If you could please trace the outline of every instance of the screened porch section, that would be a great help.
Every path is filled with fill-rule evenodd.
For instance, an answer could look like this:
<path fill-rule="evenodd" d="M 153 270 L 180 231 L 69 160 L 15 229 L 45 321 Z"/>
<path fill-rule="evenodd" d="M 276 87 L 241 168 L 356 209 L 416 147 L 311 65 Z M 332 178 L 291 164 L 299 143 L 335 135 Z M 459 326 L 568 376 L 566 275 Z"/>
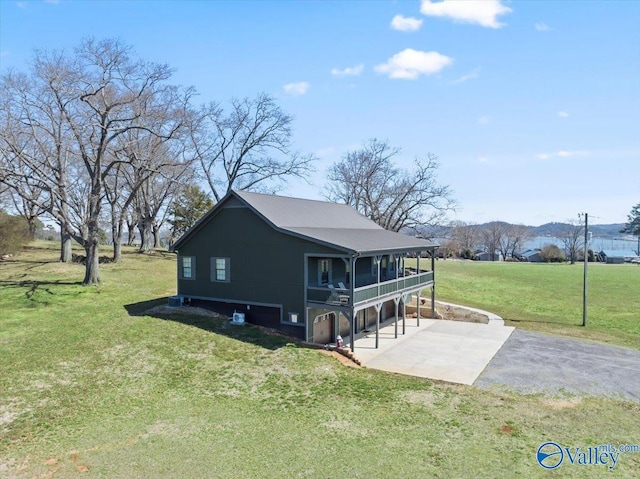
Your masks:
<path fill-rule="evenodd" d="M 315 257 L 311 256 L 307 258 L 307 303 L 312 303 L 336 306 L 352 307 L 359 304 L 413 290 L 433 284 L 434 276 L 431 258 L 407 258 L 406 254 L 353 257 Z M 355 277 L 355 284 L 351 283 Z M 351 270 L 355 270 L 355 276 Z"/>

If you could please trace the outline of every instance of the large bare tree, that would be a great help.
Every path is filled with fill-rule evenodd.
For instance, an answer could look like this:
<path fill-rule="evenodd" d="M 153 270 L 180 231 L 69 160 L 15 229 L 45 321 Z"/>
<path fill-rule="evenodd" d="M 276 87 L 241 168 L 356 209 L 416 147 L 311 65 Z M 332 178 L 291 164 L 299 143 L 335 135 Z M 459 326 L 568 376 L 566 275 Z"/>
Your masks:
<path fill-rule="evenodd" d="M 578 253 L 583 249 L 583 242 L 584 222 L 580 220 L 570 219 L 562 229 L 560 236 L 565 252 L 567 253 L 570 264 L 575 264 L 578 258 Z"/>
<path fill-rule="evenodd" d="M 166 83 L 172 73 L 169 67 L 132 58 L 130 48 L 116 40 L 96 41 L 88 38 L 73 53 L 36 51 L 29 77 L 9 74 L 1 81 L 10 87 L 7 103 L 10 107 L 11 116 L 17 118 L 20 131 L 11 135 L 3 133 L 3 149 L 28 163 L 37 179 L 50 195 L 50 213 L 86 251 L 86 266 L 83 284 L 94 284 L 100 282 L 98 255 L 99 227 L 105 190 L 105 180 L 117 166 L 130 161 L 113 153 L 119 138 L 134 130 L 142 130 L 161 138 L 171 138 L 183 126 L 185 115 L 180 112 L 187 103 L 184 92 Z M 67 165 L 71 162 L 79 166 L 75 182 L 85 180 L 84 188 L 75 188 L 76 199 L 72 202 L 68 194 L 69 177 Z M 25 154 L 24 141 L 34 143 L 47 153 L 43 158 L 36 154 Z M 81 221 L 73 227 L 63 209 L 75 207 L 76 215 Z M 151 119 L 168 113 L 172 121 L 164 122 L 159 129 Z M 57 182 L 66 186 L 61 192 L 51 179 L 57 176 L 66 176 Z M 64 159 L 64 168 L 58 165 Z"/>
<path fill-rule="evenodd" d="M 252 99 L 232 99 L 230 103 L 230 111 L 226 113 L 220 105 L 212 104 L 205 106 L 193 117 L 191 137 L 192 154 L 197 160 L 200 166 L 200 170 L 216 202 L 232 189 L 249 190 L 260 190 L 268 187 L 271 191 L 277 190 L 288 177 L 305 178 L 315 158 L 311 155 L 301 155 L 292 150 L 291 125 L 293 118 L 282 110 L 271 96 L 263 93 Z"/>
<path fill-rule="evenodd" d="M 485 250 L 489 255 L 489 261 L 495 261 L 499 259 L 496 255 L 496 251 L 499 251 L 501 239 L 503 238 L 504 233 L 507 223 L 495 221 L 484 224 L 482 228 L 480 234 L 482 244 Z"/>
<path fill-rule="evenodd" d="M 160 175 L 153 175 L 148 178 L 137 191 L 134 205 L 138 228 L 141 240 L 140 251 L 145 252 L 159 246 L 159 232 L 166 215 L 167 210 L 173 198 L 190 177 L 190 172 L 186 165 L 175 165 L 172 170 Z"/>
<path fill-rule="evenodd" d="M 110 210 L 113 245 L 113 258 L 117 263 L 121 258 L 121 248 L 125 223 L 132 214 L 136 219 L 135 224 L 140 228 L 142 241 L 141 251 L 145 252 L 157 245 L 158 240 L 150 241 L 151 236 L 157 236 L 157 224 L 156 217 L 177 186 L 171 183 L 180 183 L 192 163 L 184 157 L 185 139 L 179 131 L 173 136 L 159 136 L 142 129 L 135 129 L 128 132 L 119 138 L 113 154 L 122 161 L 113 168 L 105 179 L 105 196 Z M 162 122 L 173 121 L 168 117 L 157 117 L 149 120 L 150 124 L 155 124 L 155 131 L 161 130 Z M 149 194 L 155 194 L 156 198 L 149 198 Z M 159 185 L 164 185 L 164 189 L 159 190 Z M 184 127 L 184 134 L 189 130 Z"/>
<path fill-rule="evenodd" d="M 505 223 L 500 224 L 501 234 L 498 243 L 498 248 L 504 260 L 511 258 L 515 258 L 517 252 L 522 249 L 523 245 L 530 236 L 529 229 L 523 225 L 517 225 Z"/>
<path fill-rule="evenodd" d="M 70 211 L 68 201 L 69 195 L 68 191 L 72 184 L 68 172 L 73 162 L 79 159 L 72 147 L 71 131 L 67 128 L 63 113 L 58 106 L 59 99 L 43 79 L 38 77 L 41 71 L 35 68 L 31 77 L 24 74 L 12 72 L 3 76 L 1 80 L 0 97 L 0 110 L 2 114 L 0 126 L 0 181 L 10 188 L 13 194 L 45 211 L 59 223 L 61 234 L 61 247 L 60 260 L 66 262 L 71 261 Z M 38 195 L 31 194 L 40 191 Z"/>
<path fill-rule="evenodd" d="M 438 182 L 436 173 L 439 165 L 435 156 L 429 155 L 424 159 L 416 159 L 412 170 L 404 170 L 394 165 L 394 159 L 400 153 L 400 149 L 389 145 L 387 141 L 371 139 L 359 149 L 348 153 L 339 161 L 331 166 L 328 173 L 330 188 L 326 198 L 332 201 L 348 204 L 384 228 L 393 231 L 399 231 L 404 228 L 416 229 L 419 225 L 433 225 L 439 222 L 447 212 L 454 208 L 455 204 L 449 187 Z"/>
<path fill-rule="evenodd" d="M 477 225 L 461 221 L 457 221 L 451 225 L 451 240 L 457 244 L 461 252 L 466 252 L 467 255 L 475 250 L 480 242 L 480 232 Z"/>

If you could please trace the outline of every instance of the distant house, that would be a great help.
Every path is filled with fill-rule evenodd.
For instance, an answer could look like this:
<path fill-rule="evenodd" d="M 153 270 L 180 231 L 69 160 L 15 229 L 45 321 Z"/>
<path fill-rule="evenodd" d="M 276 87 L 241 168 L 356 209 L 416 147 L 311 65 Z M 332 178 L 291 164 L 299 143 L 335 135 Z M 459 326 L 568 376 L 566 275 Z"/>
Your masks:
<path fill-rule="evenodd" d="M 477 250 L 474 255 L 474 260 L 477 261 L 499 261 L 501 257 L 500 253 L 499 251 L 495 251 L 493 256 L 488 252 Z"/>
<path fill-rule="evenodd" d="M 631 262 L 635 259 L 639 258 L 635 251 L 631 250 L 603 250 L 598 253 L 599 258 L 604 262 L 610 264 L 621 264 L 625 262 Z"/>
<path fill-rule="evenodd" d="M 519 254 L 519 258 L 523 261 L 532 262 L 544 262 L 544 257 L 543 259 L 542 253 L 540 249 L 529 249 L 524 251 Z"/>
<path fill-rule="evenodd" d="M 389 318 L 397 318 L 399 306 L 423 289 L 434 286 L 434 253 L 437 246 L 425 240 L 385 230 L 347 205 L 239 191 L 231 191 L 171 247 L 178 256 L 177 284 L 179 296 L 229 314 L 235 311 L 245 314 L 246 321 L 281 330 L 307 341 L 324 344 L 335 341 L 338 335 L 351 336 L 366 329 L 379 329 L 379 321 Z M 409 255 L 416 255 L 413 269 L 404 263 Z M 430 258 L 420 257 L 426 251 Z"/>

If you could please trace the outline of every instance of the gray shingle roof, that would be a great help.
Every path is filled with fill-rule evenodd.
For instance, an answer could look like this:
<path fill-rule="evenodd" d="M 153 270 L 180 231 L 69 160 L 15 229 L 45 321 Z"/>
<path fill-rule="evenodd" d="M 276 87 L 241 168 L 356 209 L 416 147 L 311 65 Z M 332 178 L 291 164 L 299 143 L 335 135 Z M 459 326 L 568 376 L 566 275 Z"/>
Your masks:
<path fill-rule="evenodd" d="M 385 230 L 374 222 L 363 216 L 350 206 L 321 201 L 239 191 L 233 191 L 224 198 L 189 231 L 173 245 L 173 249 L 176 249 L 231 196 L 238 198 L 275 228 L 285 233 L 290 234 L 352 253 L 384 253 L 425 250 L 435 247 L 433 243 L 425 240 Z"/>

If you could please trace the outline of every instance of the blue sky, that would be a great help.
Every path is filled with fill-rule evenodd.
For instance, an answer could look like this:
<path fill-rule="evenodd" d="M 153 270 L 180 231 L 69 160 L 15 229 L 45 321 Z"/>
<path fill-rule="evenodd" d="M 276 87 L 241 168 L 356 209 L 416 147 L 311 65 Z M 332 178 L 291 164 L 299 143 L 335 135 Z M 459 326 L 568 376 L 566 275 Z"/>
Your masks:
<path fill-rule="evenodd" d="M 177 70 L 172 81 L 197 88 L 200 102 L 220 101 L 266 92 L 276 97 L 281 107 L 296 118 L 293 125 L 296 149 L 320 157 L 311 184 L 292 180 L 282 194 L 322 199 L 326 167 L 373 136 L 402 148 L 399 164 L 409 167 L 416 156 L 437 155 L 440 161 L 439 179 L 452 187 L 460 208 L 449 218 L 475 222 L 501 220 L 534 225 L 574 218 L 586 210 L 597 223 L 624 222 L 632 206 L 640 202 L 640 1 L 484 1 L 254 1 L 130 1 L 0 0 L 0 71 L 25 70 L 35 48 L 71 49 L 86 37 L 118 37 L 133 46 L 139 57 L 169 64 Z"/>

